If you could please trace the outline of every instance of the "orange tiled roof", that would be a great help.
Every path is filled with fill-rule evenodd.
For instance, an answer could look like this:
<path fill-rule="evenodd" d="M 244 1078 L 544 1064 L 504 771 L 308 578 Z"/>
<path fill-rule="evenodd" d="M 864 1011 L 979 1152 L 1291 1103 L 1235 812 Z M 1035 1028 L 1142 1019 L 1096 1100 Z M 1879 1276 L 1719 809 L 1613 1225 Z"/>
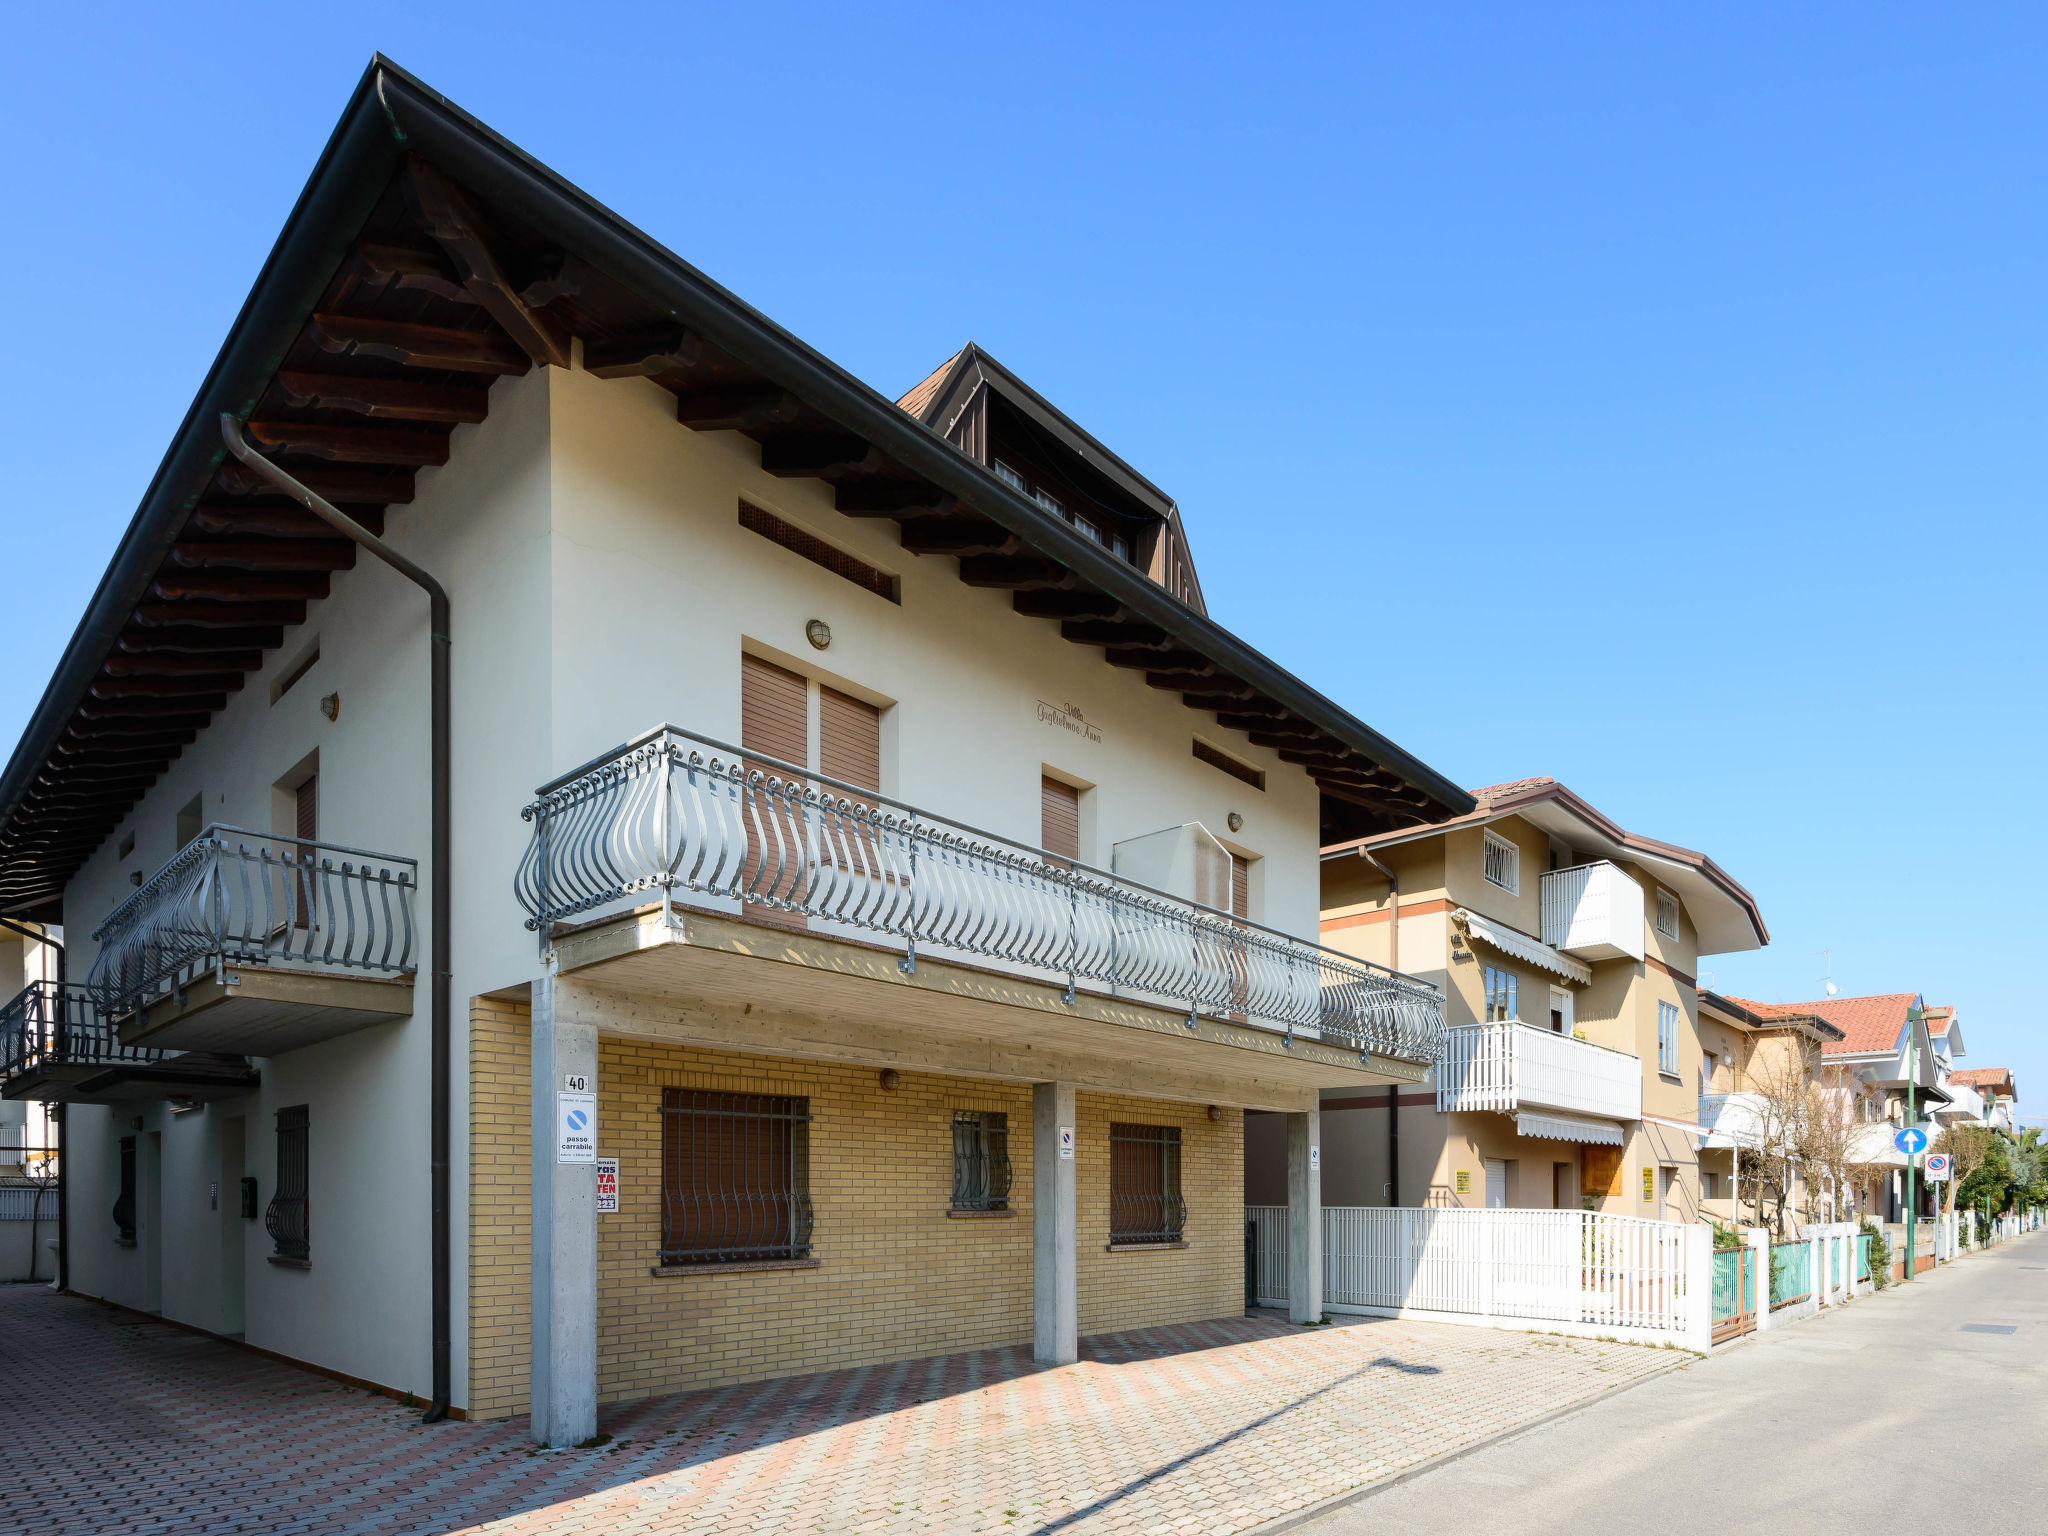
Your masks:
<path fill-rule="evenodd" d="M 1927 1025 L 1930 1035 L 1937 1038 L 1945 1036 L 1954 1021 L 1955 1009 L 1951 1004 L 1938 1007 L 1929 1007 L 1925 1011 Z"/>
<path fill-rule="evenodd" d="M 2002 1068 L 1982 1068 L 1952 1071 L 1949 1075 L 1949 1081 L 1981 1089 L 1988 1088 L 1999 1090 L 2011 1095 L 2014 1091 L 2010 1069 Z"/>
<path fill-rule="evenodd" d="M 1843 1039 L 1824 1044 L 1825 1054 L 1848 1054 L 1892 1050 L 1897 1044 L 1917 994 L 1903 993 L 1867 997 L 1835 998 L 1790 1004 L 1763 1003 L 1739 998 L 1731 999 L 1764 1018 L 1806 1015 L 1818 1016 L 1842 1031 Z"/>
<path fill-rule="evenodd" d="M 1473 789 L 1469 791 L 1477 800 L 1490 800 L 1528 789 L 1551 785 L 1557 782 L 1553 777 L 1539 776 Z"/>

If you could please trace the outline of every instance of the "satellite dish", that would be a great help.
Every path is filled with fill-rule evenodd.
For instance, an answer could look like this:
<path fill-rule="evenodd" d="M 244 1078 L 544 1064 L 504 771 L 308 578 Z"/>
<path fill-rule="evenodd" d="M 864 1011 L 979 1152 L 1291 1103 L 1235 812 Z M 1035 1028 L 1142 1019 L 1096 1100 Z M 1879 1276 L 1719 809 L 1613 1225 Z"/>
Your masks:
<path fill-rule="evenodd" d="M 1830 980 L 1825 983 L 1826 995 L 1830 997 L 1837 995 L 1838 989 L 1836 985 Z"/>

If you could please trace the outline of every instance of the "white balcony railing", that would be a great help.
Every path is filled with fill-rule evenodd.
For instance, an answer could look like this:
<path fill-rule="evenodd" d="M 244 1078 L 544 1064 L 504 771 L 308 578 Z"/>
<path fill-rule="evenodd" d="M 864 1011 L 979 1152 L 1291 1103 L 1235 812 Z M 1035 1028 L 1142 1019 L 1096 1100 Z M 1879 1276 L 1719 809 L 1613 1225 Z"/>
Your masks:
<path fill-rule="evenodd" d="M 1540 877 L 1541 936 L 1544 944 L 1589 959 L 1645 958 L 1644 918 L 1646 901 L 1642 887 L 1614 863 L 1599 861 L 1545 873 Z"/>
<path fill-rule="evenodd" d="M 1639 1057 L 1513 1020 L 1448 1028 L 1437 1070 L 1438 1110 L 1448 1112 L 1484 1110 L 1511 1113 L 1529 1109 L 1547 1109 L 1624 1121 L 1641 1118 L 1642 1070 Z"/>
<path fill-rule="evenodd" d="M 797 767 L 663 726 L 544 787 L 523 814 L 535 829 L 515 889 L 544 947 L 552 944 L 557 923 L 649 901 L 693 899 L 715 911 L 767 907 L 860 937 L 887 936 L 905 947 L 905 970 L 922 954 L 1051 975 L 1067 983 L 1103 983 L 1114 993 L 1286 1032 L 1313 1031 L 1325 1042 L 1414 1061 L 1434 1061 L 1443 1024 L 1441 995 L 1433 985 Z"/>

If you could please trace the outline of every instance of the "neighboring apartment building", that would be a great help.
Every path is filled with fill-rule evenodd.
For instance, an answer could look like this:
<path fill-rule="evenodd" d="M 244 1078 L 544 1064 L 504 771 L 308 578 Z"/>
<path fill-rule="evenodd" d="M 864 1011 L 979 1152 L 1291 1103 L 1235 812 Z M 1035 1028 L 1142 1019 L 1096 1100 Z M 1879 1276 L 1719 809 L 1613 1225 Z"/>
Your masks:
<path fill-rule="evenodd" d="M 1872 1111 L 1862 1084 L 1852 1079 L 1832 1083 L 1820 1065 L 1826 1045 L 1843 1039 L 1842 1031 L 1814 1014 L 1765 1017 L 1737 1000 L 1703 989 L 1699 995 L 1699 1024 L 1702 1053 L 1699 1119 L 1703 1129 L 1699 1154 L 1703 1213 L 1722 1224 L 1749 1226 L 1768 1220 L 1777 1203 L 1770 1185 L 1776 1184 L 1789 1212 L 1803 1213 L 1811 1209 L 1807 1177 L 1797 1158 L 1775 1155 L 1794 1138 L 1801 1107 L 1814 1084 L 1850 1095 L 1850 1114 L 1867 1119 Z"/>
<path fill-rule="evenodd" d="M 1701 955 L 1760 948 L 1768 936 L 1754 899 L 1705 855 L 1628 832 L 1557 781 L 1540 777 L 1475 791 L 1476 809 L 1442 824 L 1331 841 L 1322 854 L 1323 934 L 1333 947 L 1438 982 L 1447 997 L 1446 1050 L 1430 1087 L 1366 1094 L 1324 1092 L 1324 1195 L 1331 1204 L 1556 1207 L 1691 1221 L 1701 1212 L 1698 1109 L 1702 1083 L 1696 974 Z M 1250 1199 L 1275 1202 L 1282 1168 L 1277 1124 L 1248 1126 Z"/>
<path fill-rule="evenodd" d="M 1986 1125 L 2010 1135 L 2017 1136 L 2019 1126 L 2015 1080 L 2009 1069 L 2000 1067 L 1958 1070 L 1950 1075 L 1951 1089 L 1959 1095 L 1968 1094 L 1976 1114 L 1966 1122 Z"/>
<path fill-rule="evenodd" d="M 1931 1124 L 1951 1098 L 1937 1078 L 1945 1070 L 1928 1029 L 1924 1000 L 1916 993 L 1899 993 L 1864 997 L 1837 997 L 1808 1002 L 1773 1004 L 1737 998 L 1733 1002 L 1764 1020 L 1817 1019 L 1834 1027 L 1842 1037 L 1822 1044 L 1820 1071 L 1855 1095 L 1859 1117 L 1868 1123 L 1857 1139 L 1856 1165 L 1863 1172 L 1852 1194 L 1856 1213 L 1887 1222 L 1903 1220 L 1906 1158 L 1893 1146 L 1893 1132 L 1907 1124 Z M 1924 1216 L 1932 1213 L 1932 1198 L 1921 1183 L 1918 1193 Z"/>
<path fill-rule="evenodd" d="M 1173 502 L 973 347 L 898 404 L 876 393 L 381 60 L 353 99 L 0 782 L 0 898 L 11 913 L 67 923 L 71 982 L 21 999 L 11 1088 L 62 1102 L 70 1286 L 477 1416 L 533 1410 L 541 1441 L 587 1436 L 599 1400 L 1030 1340 L 1040 1360 L 1072 1360 L 1077 1334 L 1236 1314 L 1243 1304 L 1243 1114 L 1285 1125 L 1296 1311 L 1317 1315 L 1319 1102 L 1420 1087 L 1444 1026 L 1435 988 L 1316 944 L 1326 845 L 1469 815 L 1473 799 L 1209 620 Z M 264 455 L 446 584 L 451 732 L 431 731 L 435 610 L 410 579 L 293 500 Z M 1695 944 L 1690 914 L 1635 975 L 1595 986 L 1618 1042 L 1644 988 L 1675 997 Z M 1716 913 L 1713 876 L 1645 852 L 1642 867 Z M 224 456 L 223 411 L 252 448 Z"/>

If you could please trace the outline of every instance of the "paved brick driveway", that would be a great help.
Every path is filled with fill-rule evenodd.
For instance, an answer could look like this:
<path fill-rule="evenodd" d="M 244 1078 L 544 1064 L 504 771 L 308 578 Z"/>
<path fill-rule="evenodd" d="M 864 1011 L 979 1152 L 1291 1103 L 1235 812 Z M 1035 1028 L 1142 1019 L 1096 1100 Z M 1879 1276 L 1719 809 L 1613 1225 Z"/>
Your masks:
<path fill-rule="evenodd" d="M 601 1426 L 615 1441 L 594 1451 L 529 1452 L 520 1422 L 421 1428 L 414 1411 L 166 1325 L 31 1286 L 0 1286 L 0 1387 L 11 1410 L 12 1471 L 0 1504 L 0 1532 L 344 1532 L 637 1533 L 1198 1532 L 1238 1532 L 1690 1358 L 1643 1347 L 1391 1321 L 1358 1321 L 1306 1331 L 1269 1316 L 1093 1338 L 1077 1366 L 1040 1372 L 1021 1350 L 986 1351 L 654 1399 L 605 1411 Z"/>

